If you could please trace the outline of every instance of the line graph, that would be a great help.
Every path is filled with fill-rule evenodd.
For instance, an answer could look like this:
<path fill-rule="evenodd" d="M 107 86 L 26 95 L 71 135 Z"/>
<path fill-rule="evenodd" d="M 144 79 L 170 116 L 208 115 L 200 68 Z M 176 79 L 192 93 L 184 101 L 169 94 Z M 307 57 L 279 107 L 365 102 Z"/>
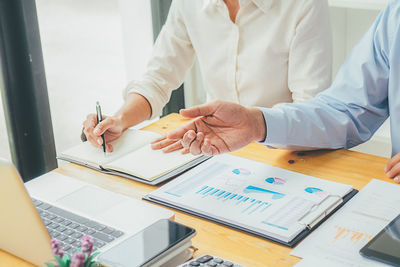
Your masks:
<path fill-rule="evenodd" d="M 333 242 L 345 241 L 354 244 L 354 245 L 361 241 L 368 242 L 373 238 L 373 236 L 368 234 L 344 227 L 343 227 L 336 225 L 335 228 L 337 232 L 332 241 Z"/>

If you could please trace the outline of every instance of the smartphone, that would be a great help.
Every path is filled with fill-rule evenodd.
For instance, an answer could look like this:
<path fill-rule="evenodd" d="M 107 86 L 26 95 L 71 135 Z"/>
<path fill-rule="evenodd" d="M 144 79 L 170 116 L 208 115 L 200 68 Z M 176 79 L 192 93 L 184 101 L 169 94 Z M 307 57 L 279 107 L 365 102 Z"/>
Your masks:
<path fill-rule="evenodd" d="M 104 252 L 98 257 L 98 261 L 102 264 L 108 266 L 114 266 L 123 267 L 127 266 L 131 267 L 136 266 L 145 266 L 162 255 L 174 250 L 182 244 L 190 240 L 196 233 L 195 229 L 186 226 L 166 219 L 162 219 L 144 229 L 140 232 L 128 238 L 115 246 Z"/>

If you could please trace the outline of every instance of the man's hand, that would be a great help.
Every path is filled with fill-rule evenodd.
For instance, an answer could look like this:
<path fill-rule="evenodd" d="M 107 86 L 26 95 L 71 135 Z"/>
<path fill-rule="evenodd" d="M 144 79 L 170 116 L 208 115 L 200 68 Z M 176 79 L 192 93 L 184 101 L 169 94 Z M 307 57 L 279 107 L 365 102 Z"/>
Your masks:
<path fill-rule="evenodd" d="M 385 171 L 387 175 L 389 178 L 393 178 L 396 183 L 400 183 L 400 153 L 399 153 L 390 159 L 385 168 Z"/>
<path fill-rule="evenodd" d="M 98 125 L 97 120 L 97 114 L 89 114 L 86 119 L 83 123 L 84 129 L 84 133 L 88 141 L 94 145 L 101 148 L 103 142 L 101 136 L 104 132 L 106 143 L 106 152 L 113 152 L 113 146 L 108 143 L 117 139 L 121 136 L 123 132 L 123 128 L 122 123 L 119 119 L 112 117 L 103 116 L 103 119 Z"/>
<path fill-rule="evenodd" d="M 161 150 L 165 153 L 168 153 L 174 151 L 182 149 L 183 147 L 180 139 L 169 139 L 165 136 L 153 141 L 151 144 L 152 149 L 156 150 L 163 149 Z M 181 153 L 184 154 L 188 153 L 188 151 L 186 150 L 182 150 Z"/>
<path fill-rule="evenodd" d="M 165 144 L 172 145 L 176 148 L 178 147 L 177 141 L 180 140 L 184 149 L 183 153 L 189 152 L 195 155 L 201 154 L 210 155 L 214 155 L 228 152 L 236 150 L 244 146 L 253 141 L 260 141 L 264 140 L 266 132 L 266 127 L 262 113 L 259 109 L 253 108 L 246 108 L 238 104 L 222 101 L 216 101 L 211 103 L 184 110 L 180 112 L 184 117 L 193 118 L 198 118 L 176 130 L 169 133 L 161 142 L 165 142 Z"/>

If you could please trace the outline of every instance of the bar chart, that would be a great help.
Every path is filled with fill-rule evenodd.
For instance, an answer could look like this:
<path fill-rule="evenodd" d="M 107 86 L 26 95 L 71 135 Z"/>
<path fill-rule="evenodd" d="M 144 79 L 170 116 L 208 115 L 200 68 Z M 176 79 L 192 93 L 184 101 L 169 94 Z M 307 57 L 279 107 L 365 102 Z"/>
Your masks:
<path fill-rule="evenodd" d="M 244 195 L 246 194 L 241 194 L 229 192 L 225 190 L 208 186 L 204 186 L 196 192 L 196 195 L 202 198 L 208 198 L 218 202 L 223 202 L 227 206 L 231 208 L 236 206 L 236 208 L 241 210 L 241 213 L 247 214 L 249 215 L 257 212 L 261 213 L 267 210 L 272 204 L 272 203 L 254 198 Z"/>

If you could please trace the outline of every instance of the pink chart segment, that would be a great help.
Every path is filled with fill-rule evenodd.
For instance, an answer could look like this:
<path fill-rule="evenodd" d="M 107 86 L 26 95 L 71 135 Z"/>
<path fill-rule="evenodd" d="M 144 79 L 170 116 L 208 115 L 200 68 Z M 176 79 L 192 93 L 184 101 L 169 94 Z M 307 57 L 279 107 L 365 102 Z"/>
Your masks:
<path fill-rule="evenodd" d="M 287 182 L 285 180 L 280 178 L 274 177 L 269 177 L 271 178 L 267 178 L 265 181 L 268 183 L 278 185 L 283 185 Z"/>

